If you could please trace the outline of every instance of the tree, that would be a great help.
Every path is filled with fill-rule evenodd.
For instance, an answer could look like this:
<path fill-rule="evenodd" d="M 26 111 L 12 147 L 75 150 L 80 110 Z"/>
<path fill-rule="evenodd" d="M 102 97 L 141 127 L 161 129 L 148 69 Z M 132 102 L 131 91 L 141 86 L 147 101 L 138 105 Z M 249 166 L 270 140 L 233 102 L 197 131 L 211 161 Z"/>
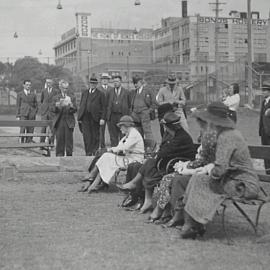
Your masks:
<path fill-rule="evenodd" d="M 158 90 L 164 83 L 167 77 L 167 72 L 166 72 L 163 70 L 155 69 L 157 70 L 150 70 L 146 72 L 144 76 L 145 80 L 150 87 L 155 91 L 159 91 Z"/>
<path fill-rule="evenodd" d="M 7 66 L 7 71 L 8 69 L 10 74 L 9 86 L 13 88 L 17 91 L 21 91 L 23 82 L 26 79 L 30 79 L 32 83 L 32 88 L 38 92 L 39 92 L 43 89 L 46 78 L 50 78 L 53 79 L 55 86 L 58 87 L 58 83 L 60 79 L 66 79 L 70 84 L 70 88 L 74 90 L 74 91 L 78 91 L 85 88 L 85 86 L 81 78 L 73 75 L 71 71 L 62 67 L 62 66 L 51 65 L 39 62 L 37 58 L 29 57 L 24 57 L 16 61 L 14 65 Z M 1 73 L 1 64 L 0 66 L 0 75 Z"/>

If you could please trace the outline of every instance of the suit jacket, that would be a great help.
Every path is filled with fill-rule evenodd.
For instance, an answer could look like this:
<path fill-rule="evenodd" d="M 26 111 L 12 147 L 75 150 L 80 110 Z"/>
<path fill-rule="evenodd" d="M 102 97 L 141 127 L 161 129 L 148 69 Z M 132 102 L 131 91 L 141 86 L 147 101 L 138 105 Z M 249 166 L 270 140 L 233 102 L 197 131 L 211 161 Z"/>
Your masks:
<path fill-rule="evenodd" d="M 143 86 L 142 93 L 144 95 L 144 99 L 146 104 L 148 107 L 148 109 L 152 109 L 153 110 L 157 108 L 157 104 L 156 101 L 155 96 L 151 90 L 145 86 Z M 131 111 L 135 110 L 134 109 L 134 102 L 136 94 L 136 90 L 132 90 L 130 93 L 131 99 Z"/>
<path fill-rule="evenodd" d="M 124 115 L 128 115 L 130 114 L 131 100 L 131 99 L 129 91 L 122 87 L 121 86 L 121 91 L 119 96 L 118 98 L 121 108 L 121 114 Z M 107 96 L 107 107 L 106 105 L 107 111 L 107 120 L 109 121 L 111 116 L 113 103 L 114 98 L 116 94 L 114 88 L 111 88 L 108 93 Z"/>
<path fill-rule="evenodd" d="M 37 112 L 38 108 L 37 98 L 35 93 L 31 93 L 27 95 L 23 92 L 25 91 L 22 91 L 18 93 L 17 98 L 17 102 L 16 107 L 17 105 L 17 110 L 16 117 L 22 117 L 20 116 L 28 117 L 32 119 L 35 117 Z"/>
<path fill-rule="evenodd" d="M 105 120 L 106 116 L 106 103 L 105 94 L 99 90 L 97 88 L 93 94 L 91 94 L 91 98 L 90 102 L 91 102 L 90 112 L 92 117 L 93 117 L 94 121 L 99 122 L 100 118 L 101 119 Z M 87 113 L 87 99 L 89 95 L 89 90 L 85 90 L 82 94 L 81 98 L 80 105 L 78 112 L 78 118 L 77 116 L 78 121 L 82 121 L 82 119 L 85 113 Z"/>
<path fill-rule="evenodd" d="M 58 94 L 59 94 L 59 89 L 56 89 L 52 88 L 50 95 L 47 88 L 46 88 L 42 90 L 41 95 L 40 101 L 41 105 L 40 110 L 40 114 L 43 116 L 51 112 L 50 108 L 52 107 L 53 97 Z"/>
<path fill-rule="evenodd" d="M 262 104 L 260 113 L 259 128 L 259 136 L 263 136 L 265 135 L 270 136 L 270 116 L 267 116 L 265 113 L 267 109 L 270 109 L 270 101 L 265 104 L 265 99 Z"/>
<path fill-rule="evenodd" d="M 71 98 L 72 106 L 70 105 L 62 107 L 60 107 L 60 108 L 56 106 L 56 102 L 59 102 L 61 98 L 63 98 L 61 93 L 59 93 L 53 97 L 52 106 L 51 105 L 51 110 L 54 114 L 53 123 L 52 125 L 54 129 L 57 128 L 59 121 L 66 121 L 67 124 L 69 128 L 74 128 L 75 126 L 75 120 L 74 113 L 77 111 L 76 98 L 72 91 L 67 91 L 67 96 L 69 96 Z"/>

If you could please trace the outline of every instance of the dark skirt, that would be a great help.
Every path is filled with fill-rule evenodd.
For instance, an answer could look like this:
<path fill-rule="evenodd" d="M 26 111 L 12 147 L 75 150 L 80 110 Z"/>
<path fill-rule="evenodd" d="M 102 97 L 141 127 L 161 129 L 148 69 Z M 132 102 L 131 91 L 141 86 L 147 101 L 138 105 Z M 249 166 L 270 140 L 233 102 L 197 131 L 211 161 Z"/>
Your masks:
<path fill-rule="evenodd" d="M 148 189 L 151 189 L 155 187 L 161 180 L 164 174 L 164 172 L 159 171 L 157 168 L 157 160 L 153 158 L 149 158 L 151 159 L 147 159 L 145 163 L 142 166 L 139 171 L 143 177 L 143 186 Z"/>

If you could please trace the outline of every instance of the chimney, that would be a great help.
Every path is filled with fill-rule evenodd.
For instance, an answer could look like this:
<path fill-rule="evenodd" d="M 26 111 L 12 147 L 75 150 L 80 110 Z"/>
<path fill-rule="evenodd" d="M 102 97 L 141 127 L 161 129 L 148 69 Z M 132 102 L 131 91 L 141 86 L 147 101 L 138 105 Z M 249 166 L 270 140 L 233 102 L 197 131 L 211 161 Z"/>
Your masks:
<path fill-rule="evenodd" d="M 182 16 L 183 18 L 187 17 L 187 0 L 183 0 L 182 3 Z"/>

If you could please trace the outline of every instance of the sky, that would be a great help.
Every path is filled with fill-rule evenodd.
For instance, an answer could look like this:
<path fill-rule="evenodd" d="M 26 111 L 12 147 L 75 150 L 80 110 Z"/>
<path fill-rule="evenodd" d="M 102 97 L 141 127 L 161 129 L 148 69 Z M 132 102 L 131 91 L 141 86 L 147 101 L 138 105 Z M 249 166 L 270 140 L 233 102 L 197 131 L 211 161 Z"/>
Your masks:
<path fill-rule="evenodd" d="M 28 56 L 38 57 L 43 62 L 53 63 L 52 59 L 54 55 L 53 47 L 60 38 L 61 34 L 75 26 L 75 12 L 91 12 L 91 27 L 105 27 L 139 29 L 143 27 L 159 28 L 161 19 L 171 16 L 181 16 L 181 0 L 140 0 L 141 6 L 134 6 L 134 0 L 60 0 L 63 7 L 62 10 L 55 9 L 59 0 L 0 0 L 0 61 L 6 62 L 8 57 L 10 62 L 19 57 Z M 188 15 L 192 16 L 199 12 L 201 16 L 214 16 L 213 5 L 208 4 L 216 0 L 188 0 Z M 219 15 L 226 17 L 230 10 L 246 11 L 247 7 L 247 0 L 220 0 L 226 5 L 221 5 L 222 10 Z M 252 10 L 260 12 L 262 18 L 268 18 L 270 7 L 270 0 L 251 0 L 252 4 Z M 16 31 L 19 38 L 12 37 Z"/>

